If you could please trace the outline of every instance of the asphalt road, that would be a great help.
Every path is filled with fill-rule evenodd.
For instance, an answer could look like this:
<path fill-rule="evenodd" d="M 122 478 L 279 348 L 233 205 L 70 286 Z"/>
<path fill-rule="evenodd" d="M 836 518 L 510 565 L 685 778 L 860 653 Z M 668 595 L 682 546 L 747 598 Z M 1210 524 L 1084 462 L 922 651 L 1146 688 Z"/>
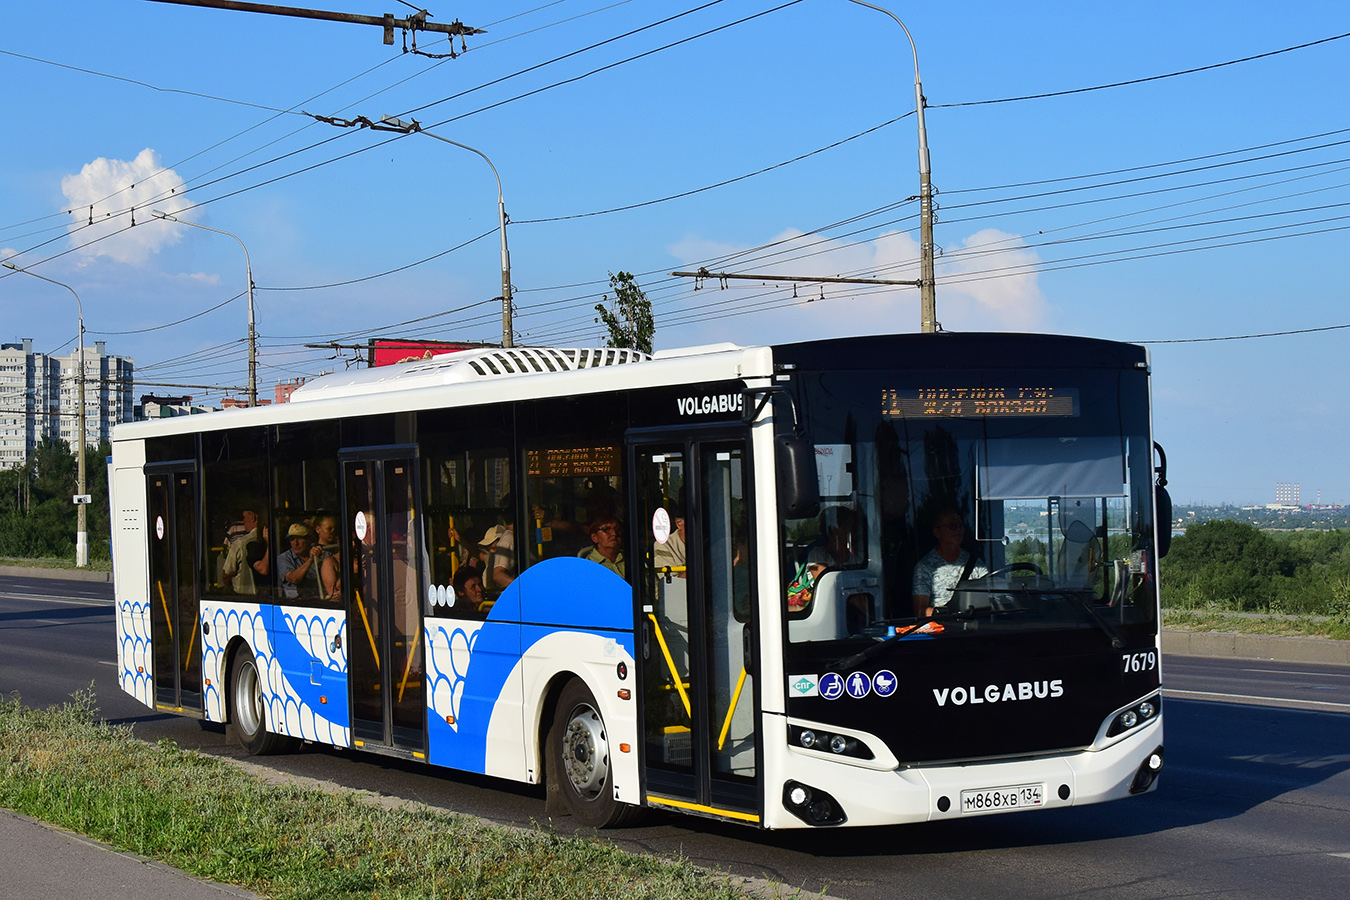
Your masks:
<path fill-rule="evenodd" d="M 766 834 L 716 822 L 656 814 L 642 827 L 603 835 L 621 846 L 671 856 L 678 854 L 703 865 L 854 900 L 906 897 L 1067 897 L 1350 898 L 1350 667 L 1170 657 L 1164 663 L 1167 764 L 1157 793 L 1104 806 L 987 817 L 921 826 Z M 145 709 L 120 692 L 115 682 L 111 585 L 0 577 L 0 692 L 19 691 L 25 703 L 37 706 L 59 703 L 92 682 L 104 716 L 131 723 L 144 739 L 172 738 L 182 746 L 237 757 L 214 726 Z M 259 760 L 278 770 L 423 802 L 508 824 L 550 823 L 564 833 L 576 830 L 569 818 L 549 822 L 539 788 L 427 769 L 423 766 L 331 749 L 308 748 L 296 754 Z"/>

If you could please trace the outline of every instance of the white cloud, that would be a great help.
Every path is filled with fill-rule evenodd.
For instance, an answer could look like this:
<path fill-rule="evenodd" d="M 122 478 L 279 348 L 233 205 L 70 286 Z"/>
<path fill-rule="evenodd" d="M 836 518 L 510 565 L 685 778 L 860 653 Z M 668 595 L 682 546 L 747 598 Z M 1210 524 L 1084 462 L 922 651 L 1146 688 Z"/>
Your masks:
<path fill-rule="evenodd" d="M 940 258 L 937 273 L 937 317 L 946 329 L 959 331 L 996 330 L 1035 331 L 1045 326 L 1048 304 L 1039 286 L 1039 278 L 1036 268 L 1041 259 L 1034 250 L 1026 248 L 1021 237 L 994 229 L 985 229 L 966 238 L 957 249 L 950 251 Z"/>
<path fill-rule="evenodd" d="M 164 168 L 158 154 L 147 147 L 131 161 L 99 158 L 85 165 L 78 174 L 62 177 L 62 191 L 70 205 L 71 221 L 68 226 L 72 243 L 81 255 L 88 258 L 101 256 L 132 265 L 142 265 L 154 254 L 181 239 L 183 229 L 151 217 L 151 209 L 177 215 L 187 204 L 183 179 L 173 170 Z"/>

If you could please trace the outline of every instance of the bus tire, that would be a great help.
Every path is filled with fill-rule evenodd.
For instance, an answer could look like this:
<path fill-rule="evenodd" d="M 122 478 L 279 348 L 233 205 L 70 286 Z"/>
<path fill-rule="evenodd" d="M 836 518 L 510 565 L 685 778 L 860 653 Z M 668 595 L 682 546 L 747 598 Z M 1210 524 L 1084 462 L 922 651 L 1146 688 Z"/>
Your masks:
<path fill-rule="evenodd" d="M 555 717 L 547 738 L 548 773 L 557 782 L 557 789 L 571 815 L 581 824 L 596 828 L 619 827 L 633 823 L 639 818 L 642 809 L 617 801 L 614 795 L 608 732 L 598 705 L 586 685 L 578 679 L 573 679 L 563 689 L 557 702 Z"/>
<path fill-rule="evenodd" d="M 245 647 L 234 655 L 230 668 L 229 687 L 230 711 L 230 726 L 238 743 L 249 755 L 268 755 L 288 751 L 293 743 L 290 738 L 272 732 L 267 729 L 266 705 L 263 701 L 260 673 L 254 656 L 249 648 Z"/>

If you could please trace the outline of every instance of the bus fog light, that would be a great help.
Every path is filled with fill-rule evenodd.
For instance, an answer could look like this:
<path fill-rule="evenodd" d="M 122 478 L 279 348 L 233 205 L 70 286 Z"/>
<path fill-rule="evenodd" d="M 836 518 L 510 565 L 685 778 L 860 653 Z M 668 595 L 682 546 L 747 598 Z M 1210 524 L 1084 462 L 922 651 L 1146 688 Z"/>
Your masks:
<path fill-rule="evenodd" d="M 810 730 L 803 730 L 800 735 L 799 740 L 802 747 L 810 748 L 814 746 L 816 742 L 816 736 L 814 732 Z"/>
<path fill-rule="evenodd" d="M 1161 770 L 1163 763 L 1162 756 L 1156 752 L 1149 756 L 1147 763 L 1149 770 L 1156 773 Z"/>
<path fill-rule="evenodd" d="M 804 806 L 807 802 L 810 796 L 805 787 L 798 785 L 791 788 L 789 794 L 789 802 L 795 806 Z"/>
<path fill-rule="evenodd" d="M 830 740 L 830 748 L 835 754 L 843 753 L 847 748 L 847 739 L 840 735 L 833 735 Z"/>

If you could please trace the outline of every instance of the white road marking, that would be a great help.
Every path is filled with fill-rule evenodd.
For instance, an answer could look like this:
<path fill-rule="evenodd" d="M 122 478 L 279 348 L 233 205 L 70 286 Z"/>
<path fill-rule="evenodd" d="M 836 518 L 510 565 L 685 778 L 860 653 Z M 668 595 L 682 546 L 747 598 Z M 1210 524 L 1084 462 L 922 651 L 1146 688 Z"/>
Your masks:
<path fill-rule="evenodd" d="M 1315 672 L 1245 668 L 1240 671 L 1275 674 L 1283 674 L 1300 676 L 1308 678 L 1350 678 L 1350 674 Z"/>
<path fill-rule="evenodd" d="M 80 606 L 105 606 L 110 607 L 114 605 L 114 601 L 99 599 L 66 599 L 51 597 L 37 596 L 29 594 L 20 594 L 0 592 L 0 599 Z"/>
<path fill-rule="evenodd" d="M 1207 700 L 1221 702 L 1244 702 L 1288 708 L 1333 712 L 1350 712 L 1350 704 L 1261 696 L 1167 689 L 1163 689 L 1164 696 L 1180 699 Z"/>

